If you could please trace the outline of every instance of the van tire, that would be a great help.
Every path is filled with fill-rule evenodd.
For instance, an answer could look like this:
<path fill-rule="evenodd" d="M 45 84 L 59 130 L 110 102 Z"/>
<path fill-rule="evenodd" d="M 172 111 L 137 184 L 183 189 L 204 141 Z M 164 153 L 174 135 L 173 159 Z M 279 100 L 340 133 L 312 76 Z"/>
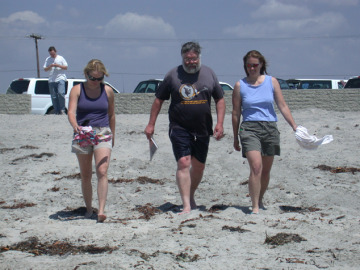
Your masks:
<path fill-rule="evenodd" d="M 55 114 L 55 111 L 53 107 L 49 108 L 46 114 Z"/>

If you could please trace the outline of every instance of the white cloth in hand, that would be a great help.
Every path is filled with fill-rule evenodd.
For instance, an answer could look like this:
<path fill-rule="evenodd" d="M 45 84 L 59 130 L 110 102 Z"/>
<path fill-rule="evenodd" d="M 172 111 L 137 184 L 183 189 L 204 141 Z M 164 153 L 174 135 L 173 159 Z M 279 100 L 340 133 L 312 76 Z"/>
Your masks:
<path fill-rule="evenodd" d="M 319 139 L 315 136 L 309 134 L 307 129 L 304 127 L 299 125 L 296 130 L 295 135 L 296 140 L 301 147 L 305 149 L 312 150 L 319 148 L 317 147 L 323 144 L 327 144 L 334 140 L 332 135 L 325 135 L 323 138 Z"/>

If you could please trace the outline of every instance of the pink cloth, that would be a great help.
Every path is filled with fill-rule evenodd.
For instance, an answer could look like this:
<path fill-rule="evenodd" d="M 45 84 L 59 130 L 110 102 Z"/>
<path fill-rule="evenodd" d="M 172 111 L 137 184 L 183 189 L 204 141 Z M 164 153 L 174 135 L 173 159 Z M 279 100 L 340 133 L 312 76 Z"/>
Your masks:
<path fill-rule="evenodd" d="M 106 142 L 111 140 L 112 139 L 112 135 L 108 135 L 96 134 L 96 133 L 95 129 L 94 131 L 91 126 L 80 126 L 80 132 L 75 134 L 74 139 L 75 140 L 77 140 L 80 147 L 86 147 L 90 145 L 96 145 L 100 143 L 101 142 Z"/>

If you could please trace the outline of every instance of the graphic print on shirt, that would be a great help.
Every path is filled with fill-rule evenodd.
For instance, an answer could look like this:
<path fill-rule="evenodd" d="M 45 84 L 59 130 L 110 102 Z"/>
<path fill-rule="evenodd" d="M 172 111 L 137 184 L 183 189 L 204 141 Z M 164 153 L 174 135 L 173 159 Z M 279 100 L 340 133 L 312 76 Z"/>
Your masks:
<path fill-rule="evenodd" d="M 207 103 L 207 100 L 196 100 L 192 101 L 192 99 L 196 97 L 200 92 L 208 90 L 208 88 L 206 87 L 199 91 L 194 84 L 182 84 L 180 87 L 179 91 L 180 95 L 183 100 L 181 103 L 184 104 L 203 104 Z"/>
<path fill-rule="evenodd" d="M 187 84 L 182 84 L 180 87 L 179 91 L 180 95 L 181 96 L 183 100 L 190 100 L 194 98 L 198 93 L 197 89 L 196 89 L 195 85 Z"/>

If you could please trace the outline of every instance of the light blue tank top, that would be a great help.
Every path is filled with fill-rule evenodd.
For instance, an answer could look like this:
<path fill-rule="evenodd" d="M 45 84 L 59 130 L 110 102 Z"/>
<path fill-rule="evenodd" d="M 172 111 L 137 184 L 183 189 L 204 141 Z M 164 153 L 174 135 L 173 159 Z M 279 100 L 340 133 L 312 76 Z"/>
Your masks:
<path fill-rule="evenodd" d="M 277 116 L 275 112 L 274 105 L 274 88 L 272 84 L 272 77 L 265 74 L 265 79 L 263 83 L 257 86 L 253 86 L 247 83 L 246 78 L 240 80 L 240 92 L 242 103 L 242 111 L 243 121 L 258 121 L 277 122 Z"/>

